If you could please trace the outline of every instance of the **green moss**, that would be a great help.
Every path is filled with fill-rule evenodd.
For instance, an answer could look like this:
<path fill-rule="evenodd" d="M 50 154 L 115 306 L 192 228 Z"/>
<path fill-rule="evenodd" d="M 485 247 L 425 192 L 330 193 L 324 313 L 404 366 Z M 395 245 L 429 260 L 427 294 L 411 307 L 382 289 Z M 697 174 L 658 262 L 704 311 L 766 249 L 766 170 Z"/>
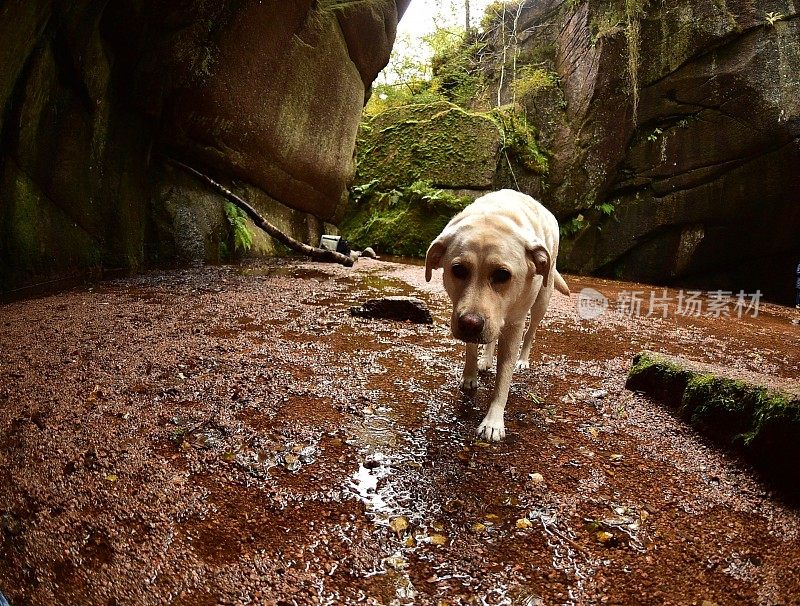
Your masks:
<path fill-rule="evenodd" d="M 625 16 L 623 12 L 617 8 L 611 6 L 605 11 L 592 18 L 590 24 L 590 29 L 592 33 L 592 40 L 594 44 L 602 40 L 612 38 L 623 31 L 623 27 L 625 22 Z"/>
<path fill-rule="evenodd" d="M 770 466 L 767 471 L 781 469 L 780 474 L 797 473 L 792 462 L 800 453 L 800 400 L 797 395 L 708 372 L 683 367 L 666 357 L 650 352 L 642 352 L 635 357 L 626 385 L 630 389 L 645 392 L 677 409 L 679 414 L 704 433 L 724 444 L 742 451 L 756 462 Z M 789 465 L 792 469 L 783 469 L 783 465 Z"/>
<path fill-rule="evenodd" d="M 51 202 L 26 175 L 9 163 L 6 168 L 0 188 L 0 208 L 4 209 L 0 234 L 4 237 L 0 253 L 9 260 L 0 259 L 1 276 L 0 281 L 6 284 L 23 284 L 30 281 L 30 276 L 47 277 L 80 268 L 94 270 L 100 267 L 106 259 L 108 253 L 56 205 Z"/>
<path fill-rule="evenodd" d="M 535 65 L 525 65 L 518 70 L 513 83 L 512 87 L 516 96 L 523 98 L 537 93 L 544 90 L 558 87 L 558 74 L 552 71 L 544 69 Z"/>
<path fill-rule="evenodd" d="M 361 129 L 357 149 L 357 170 L 356 183 L 365 183 L 377 178 L 383 191 L 410 186 L 415 181 L 425 180 L 440 188 L 451 189 L 487 189 L 491 187 L 499 156 L 502 135 L 496 121 L 487 114 L 468 112 L 446 101 L 427 105 L 413 105 L 390 109 L 367 122 L 366 127 Z"/>
<path fill-rule="evenodd" d="M 485 191 L 495 188 L 500 162 L 524 173 L 546 174 L 548 167 L 548 156 L 539 148 L 536 131 L 529 124 L 522 113 L 510 107 L 503 107 L 487 112 L 469 112 L 446 101 L 430 104 L 416 104 L 392 108 L 366 121 L 360 130 L 357 148 L 357 171 L 355 183 L 351 188 L 351 208 L 339 228 L 355 248 L 371 246 L 384 253 L 423 256 L 429 245 L 453 215 L 465 207 L 472 199 L 455 195 L 450 191 L 459 189 Z"/>
<path fill-rule="evenodd" d="M 425 182 L 416 182 L 407 187 L 383 191 L 376 190 L 377 181 L 373 181 L 365 186 L 354 188 L 354 204 L 340 227 L 341 232 L 355 249 L 371 246 L 381 253 L 423 257 L 430 243 L 441 231 L 453 215 L 463 209 L 471 200 L 434 187 Z"/>
<path fill-rule="evenodd" d="M 657 368 L 658 372 L 670 377 L 675 376 L 683 372 L 682 368 L 670 362 L 665 358 L 654 353 L 650 352 L 641 352 L 634 357 L 634 364 L 629 372 L 629 376 L 637 376 L 646 371 Z"/>
<path fill-rule="evenodd" d="M 430 89 L 437 92 L 444 99 L 463 107 L 471 107 L 474 101 L 486 87 L 482 70 L 478 69 L 480 55 L 487 44 L 459 35 L 454 35 L 446 29 L 439 29 L 431 36 L 440 38 L 429 40 L 434 51 L 431 61 L 432 77 L 430 83 Z"/>
<path fill-rule="evenodd" d="M 604 11 L 592 18 L 590 24 L 592 32 L 592 38 L 595 43 L 606 38 L 612 38 L 622 31 L 625 35 L 627 45 L 627 63 L 630 91 L 633 107 L 633 123 L 637 122 L 639 95 L 639 80 L 641 37 L 641 21 L 644 17 L 649 0 L 613 0 Z"/>
<path fill-rule="evenodd" d="M 507 106 L 493 110 L 490 114 L 496 121 L 502 133 L 502 151 L 508 154 L 521 165 L 531 171 L 543 175 L 549 171 L 549 161 L 548 157 L 539 146 L 537 139 L 537 133 L 535 129 L 527 120 L 524 114 L 511 107 Z"/>
<path fill-rule="evenodd" d="M 752 419 L 754 394 L 745 384 L 730 379 L 718 377 L 712 374 L 693 374 L 687 384 L 683 395 L 680 412 L 688 418 L 693 425 L 704 428 L 708 433 L 722 436 L 735 441 L 743 434 L 749 432 Z"/>

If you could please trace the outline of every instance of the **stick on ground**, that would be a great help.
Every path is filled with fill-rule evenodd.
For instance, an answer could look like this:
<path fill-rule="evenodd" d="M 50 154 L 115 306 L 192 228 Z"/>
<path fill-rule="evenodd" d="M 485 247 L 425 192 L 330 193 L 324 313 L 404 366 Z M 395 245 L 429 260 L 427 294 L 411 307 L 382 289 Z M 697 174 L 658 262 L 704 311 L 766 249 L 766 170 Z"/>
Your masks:
<path fill-rule="evenodd" d="M 215 189 L 232 203 L 245 212 L 255 225 L 264 231 L 273 238 L 295 251 L 318 261 L 338 263 L 349 267 L 353 265 L 354 261 L 352 257 L 330 250 L 310 246 L 291 237 L 284 233 L 261 216 L 259 212 L 243 199 L 207 175 L 169 156 L 165 156 L 167 161 L 177 167 L 197 177 Z"/>

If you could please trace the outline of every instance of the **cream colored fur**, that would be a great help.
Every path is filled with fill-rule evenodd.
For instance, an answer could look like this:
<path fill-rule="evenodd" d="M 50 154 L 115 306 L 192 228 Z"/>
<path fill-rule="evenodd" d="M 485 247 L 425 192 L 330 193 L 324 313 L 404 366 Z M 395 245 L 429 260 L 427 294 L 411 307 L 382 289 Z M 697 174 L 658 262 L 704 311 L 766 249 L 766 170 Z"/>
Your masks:
<path fill-rule="evenodd" d="M 528 369 L 531 346 L 536 330 L 545 313 L 553 290 L 569 295 L 569 288 L 556 269 L 559 241 L 559 227 L 556 219 L 545 207 L 529 196 L 512 190 L 502 190 L 482 196 L 453 218 L 428 249 L 426 257 L 426 280 L 430 281 L 434 269 L 443 268 L 443 284 L 452 302 L 451 329 L 455 337 L 467 342 L 462 388 L 468 391 L 478 386 L 478 372 L 489 369 L 497 350 L 497 369 L 494 391 L 488 412 L 478 429 L 478 434 L 488 440 L 495 441 L 505 438 L 504 412 L 514 368 Z M 478 343 L 485 344 L 482 354 L 478 355 Z M 526 318 L 530 312 L 529 329 L 524 330 Z"/>

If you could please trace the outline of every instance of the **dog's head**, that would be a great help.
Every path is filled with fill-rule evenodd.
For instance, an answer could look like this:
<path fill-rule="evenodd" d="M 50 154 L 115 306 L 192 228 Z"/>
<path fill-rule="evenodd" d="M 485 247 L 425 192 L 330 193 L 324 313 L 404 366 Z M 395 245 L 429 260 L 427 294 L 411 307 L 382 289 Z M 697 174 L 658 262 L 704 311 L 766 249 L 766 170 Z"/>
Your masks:
<path fill-rule="evenodd" d="M 445 289 L 453 303 L 451 326 L 453 336 L 463 341 L 485 343 L 495 341 L 506 323 L 523 321 L 543 284 L 547 283 L 551 266 L 551 257 L 543 242 L 534 234 L 502 216 L 478 215 L 467 215 L 453 220 L 429 247 L 426 257 L 426 280 L 430 281 L 433 269 L 444 268 L 443 281 Z"/>

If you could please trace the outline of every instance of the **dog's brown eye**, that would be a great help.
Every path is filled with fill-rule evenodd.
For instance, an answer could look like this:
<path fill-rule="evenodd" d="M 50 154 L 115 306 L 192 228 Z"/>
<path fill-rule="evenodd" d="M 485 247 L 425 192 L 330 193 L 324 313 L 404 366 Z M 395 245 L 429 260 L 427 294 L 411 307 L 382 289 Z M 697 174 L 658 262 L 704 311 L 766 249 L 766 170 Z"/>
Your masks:
<path fill-rule="evenodd" d="M 454 264 L 451 269 L 453 276 L 458 279 L 463 280 L 468 278 L 469 272 L 467 268 L 463 265 L 459 264 Z"/>
<path fill-rule="evenodd" d="M 502 284 L 508 282 L 511 278 L 511 274 L 508 270 L 504 269 L 498 269 L 493 272 L 491 276 L 492 282 L 496 284 Z"/>

